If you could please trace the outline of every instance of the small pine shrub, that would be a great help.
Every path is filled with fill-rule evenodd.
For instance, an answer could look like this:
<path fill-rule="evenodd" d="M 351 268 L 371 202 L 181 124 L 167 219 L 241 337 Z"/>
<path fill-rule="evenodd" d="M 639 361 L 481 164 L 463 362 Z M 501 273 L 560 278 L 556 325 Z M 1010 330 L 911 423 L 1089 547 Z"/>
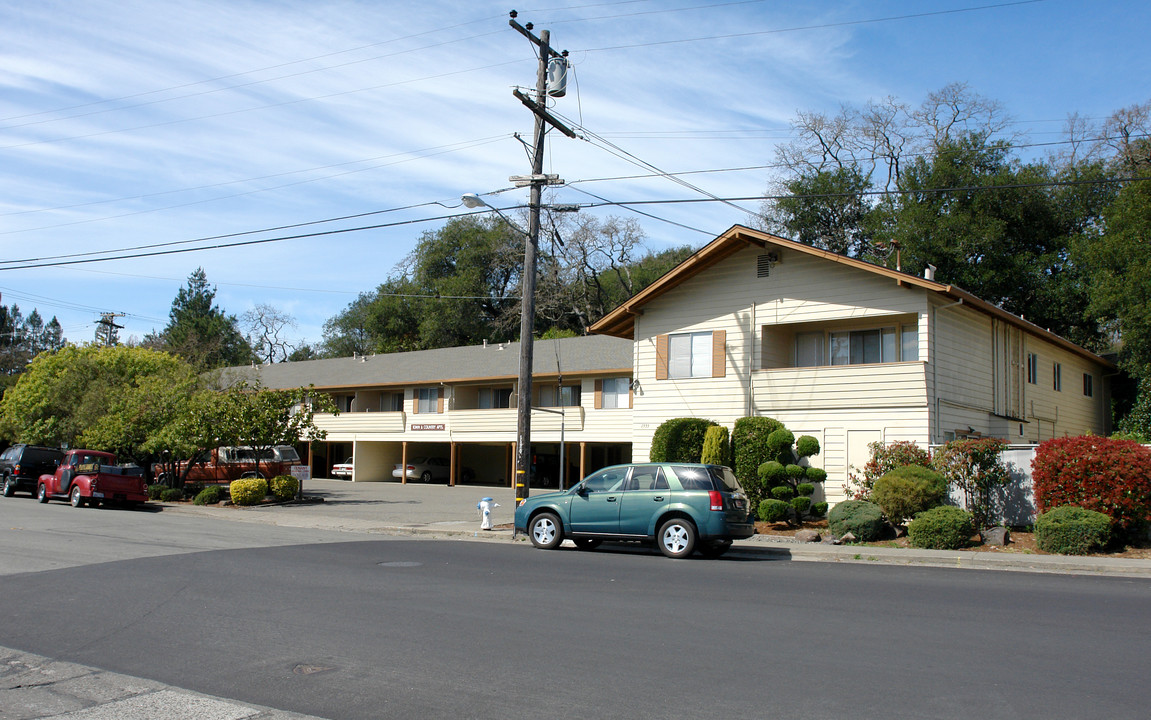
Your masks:
<path fill-rule="evenodd" d="M 294 498 L 299 489 L 299 482 L 295 477 L 288 475 L 282 475 L 272 478 L 269 482 L 269 487 L 272 493 L 280 500 L 288 500 Z"/>
<path fill-rule="evenodd" d="M 811 510 L 811 515 L 818 518 L 826 515 L 828 511 L 829 503 L 825 501 L 812 503 Z"/>
<path fill-rule="evenodd" d="M 794 490 L 788 486 L 779 486 L 772 488 L 771 493 L 772 497 L 778 500 L 784 501 L 786 502 L 791 500 L 795 495 Z"/>
<path fill-rule="evenodd" d="M 247 478 L 234 481 L 229 485 L 229 491 L 233 504 L 244 506 L 259 504 L 268 493 L 267 481 L 262 478 Z"/>
<path fill-rule="evenodd" d="M 789 518 L 791 506 L 785 501 L 774 499 L 765 499 L 760 502 L 757 509 L 757 513 L 760 520 L 766 522 L 780 522 Z"/>
<path fill-rule="evenodd" d="M 802 518 L 809 510 L 811 508 L 812 502 L 810 497 L 800 496 L 790 500 L 791 507 L 795 510 L 797 517 Z"/>
<path fill-rule="evenodd" d="M 930 469 L 915 465 L 907 465 L 890 471 L 876 480 L 872 493 L 872 501 L 879 505 L 890 522 L 898 525 L 922 512 L 941 505 L 947 493 L 947 482 L 941 474 Z"/>
<path fill-rule="evenodd" d="M 797 488 L 797 492 L 799 496 L 808 497 L 812 496 L 814 494 L 815 488 L 813 484 L 809 483 L 801 483 Z"/>
<path fill-rule="evenodd" d="M 835 537 L 841 537 L 850 531 L 858 541 L 866 542 L 875 540 L 879 538 L 884 528 L 883 515 L 881 509 L 876 505 L 870 502 L 849 500 L 836 504 L 831 510 L 828 516 L 828 523 L 829 529 Z"/>
<path fill-rule="evenodd" d="M 701 463 L 728 466 L 729 462 L 729 433 L 726 426 L 716 425 L 707 428 L 705 432 L 701 461 Z"/>
<path fill-rule="evenodd" d="M 196 505 L 206 505 L 217 504 L 220 500 L 222 489 L 219 485 L 212 485 L 201 490 L 194 496 L 193 503 Z"/>
<path fill-rule="evenodd" d="M 1060 554 L 1082 555 L 1102 549 L 1110 541 L 1111 519 L 1105 514 L 1075 506 L 1061 506 L 1040 514 L 1035 521 L 1035 537 L 1037 546 L 1041 551 Z"/>
<path fill-rule="evenodd" d="M 908 526 L 908 534 L 911 545 L 916 548 L 953 550 L 966 547 L 975 533 L 975 524 L 972 514 L 960 508 L 952 506 L 940 506 L 919 514 Z"/>
<path fill-rule="evenodd" d="M 163 502 L 178 502 L 184 500 L 184 495 L 183 490 L 174 488 L 165 488 L 159 493 L 159 499 Z"/>
<path fill-rule="evenodd" d="M 147 486 L 147 495 L 149 500 L 160 500 L 161 495 L 165 490 L 169 489 L 167 486 L 161 483 L 158 483 Z"/>

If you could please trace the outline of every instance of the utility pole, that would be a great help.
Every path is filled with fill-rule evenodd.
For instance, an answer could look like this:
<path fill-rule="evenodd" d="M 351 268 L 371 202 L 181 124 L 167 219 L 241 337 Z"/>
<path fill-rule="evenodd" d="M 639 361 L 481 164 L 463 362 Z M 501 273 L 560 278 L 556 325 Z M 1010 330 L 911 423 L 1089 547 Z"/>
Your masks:
<path fill-rule="evenodd" d="M 117 339 L 116 329 L 122 329 L 124 327 L 115 323 L 115 318 L 120 317 L 125 317 L 124 313 L 102 313 L 100 320 L 96 321 L 97 327 L 95 335 L 96 343 L 105 346 L 111 346 L 115 344 Z"/>
<path fill-rule="evenodd" d="M 529 497 L 531 452 L 530 431 L 534 346 L 535 292 L 536 288 L 537 254 L 543 186 L 550 182 L 543 174 L 544 144 L 547 126 L 552 125 L 574 139 L 576 134 L 546 111 L 549 63 L 554 57 L 565 63 L 565 54 L 556 53 L 550 46 L 550 31 L 543 30 L 538 38 L 532 34 L 532 23 L 523 26 L 516 22 L 516 12 L 511 10 L 509 24 L 540 48 L 535 97 L 530 99 L 517 89 L 512 93 L 535 114 L 532 172 L 530 176 L 529 227 L 525 250 L 521 297 L 520 353 L 517 401 L 517 435 L 515 479 L 516 499 L 517 506 Z"/>

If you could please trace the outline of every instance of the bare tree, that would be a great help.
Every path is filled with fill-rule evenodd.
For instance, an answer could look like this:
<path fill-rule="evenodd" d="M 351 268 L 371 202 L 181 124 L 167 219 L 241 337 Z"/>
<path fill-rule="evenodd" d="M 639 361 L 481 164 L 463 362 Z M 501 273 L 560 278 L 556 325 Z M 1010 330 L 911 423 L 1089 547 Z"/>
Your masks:
<path fill-rule="evenodd" d="M 291 315 L 282 312 L 268 304 L 258 303 L 252 309 L 245 311 L 240 319 L 248 331 L 248 341 L 261 361 L 269 364 L 286 360 L 294 346 L 282 335 L 289 328 L 293 329 L 297 327 L 297 322 Z"/>

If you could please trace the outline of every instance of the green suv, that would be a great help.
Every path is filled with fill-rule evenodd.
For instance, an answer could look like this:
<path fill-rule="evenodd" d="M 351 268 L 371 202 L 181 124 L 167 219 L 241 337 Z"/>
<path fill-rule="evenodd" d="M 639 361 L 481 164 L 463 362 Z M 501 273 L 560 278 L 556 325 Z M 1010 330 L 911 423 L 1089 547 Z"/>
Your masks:
<path fill-rule="evenodd" d="M 515 512 L 516 532 L 525 532 L 537 548 L 553 549 L 568 537 L 581 549 L 593 549 L 605 540 L 626 540 L 655 542 L 664 555 L 674 558 L 688 557 L 697 549 L 706 557 L 717 557 L 730 549 L 733 539 L 750 537 L 756 531 L 749 515 L 747 499 L 733 472 L 725 466 L 681 463 L 639 463 L 607 467 L 592 474 L 567 491 L 529 497 Z"/>

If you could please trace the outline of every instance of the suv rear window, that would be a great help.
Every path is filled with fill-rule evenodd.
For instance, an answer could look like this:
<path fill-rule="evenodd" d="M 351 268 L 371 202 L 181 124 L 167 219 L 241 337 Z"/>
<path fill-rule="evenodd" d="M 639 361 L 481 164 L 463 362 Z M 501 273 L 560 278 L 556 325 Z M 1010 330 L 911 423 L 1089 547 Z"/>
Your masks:
<path fill-rule="evenodd" d="M 673 470 L 680 483 L 684 490 L 699 490 L 710 491 L 717 488 L 708 472 L 707 468 L 701 467 L 673 466 Z"/>
<path fill-rule="evenodd" d="M 31 463 L 50 462 L 61 459 L 64 454 L 60 451 L 43 448 L 26 448 L 23 454 L 22 462 Z"/>
<path fill-rule="evenodd" d="M 718 486 L 730 492 L 743 492 L 741 485 L 730 468 L 719 466 L 711 466 L 707 468 Z"/>

